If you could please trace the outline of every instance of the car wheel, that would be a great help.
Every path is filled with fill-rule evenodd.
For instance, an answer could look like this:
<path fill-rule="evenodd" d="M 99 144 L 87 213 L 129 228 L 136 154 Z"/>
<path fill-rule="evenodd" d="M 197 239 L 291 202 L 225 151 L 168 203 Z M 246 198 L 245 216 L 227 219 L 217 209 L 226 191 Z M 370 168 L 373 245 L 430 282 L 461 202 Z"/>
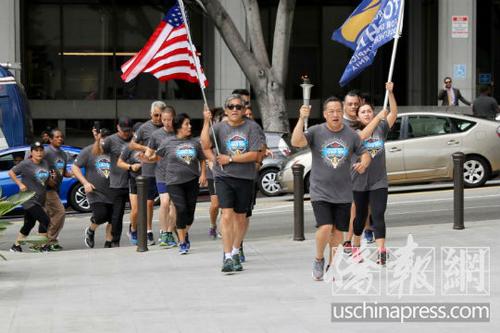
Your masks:
<path fill-rule="evenodd" d="M 477 156 L 467 156 L 464 165 L 464 186 L 470 188 L 483 186 L 488 179 L 490 174 L 488 162 L 484 158 Z"/>
<path fill-rule="evenodd" d="M 78 183 L 72 189 L 69 196 L 68 200 L 71 207 L 75 210 L 81 212 L 89 212 L 91 211 L 89 203 L 85 193 L 84 187 L 82 184 Z"/>
<path fill-rule="evenodd" d="M 278 196 L 281 192 L 281 186 L 277 180 L 279 169 L 266 169 L 260 173 L 258 184 L 260 192 L 267 196 Z"/>

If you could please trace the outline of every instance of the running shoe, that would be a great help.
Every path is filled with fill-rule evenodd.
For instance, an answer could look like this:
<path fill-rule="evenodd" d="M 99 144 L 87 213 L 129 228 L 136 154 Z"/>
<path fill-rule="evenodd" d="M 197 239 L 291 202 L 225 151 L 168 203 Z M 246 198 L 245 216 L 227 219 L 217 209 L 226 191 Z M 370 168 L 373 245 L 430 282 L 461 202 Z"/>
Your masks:
<path fill-rule="evenodd" d="M 233 266 L 233 270 L 236 271 L 242 271 L 243 269 L 243 267 L 241 263 L 240 256 L 239 254 L 235 254 L 233 255 L 232 256 Z"/>
<path fill-rule="evenodd" d="M 167 241 L 167 248 L 172 248 L 177 246 L 177 242 L 176 242 L 172 233 L 173 232 L 168 232 L 166 233 Z"/>
<path fill-rule="evenodd" d="M 49 252 L 53 252 L 51 244 L 46 244 L 38 248 L 40 250 L 37 252 L 45 252 L 43 253 Z"/>
<path fill-rule="evenodd" d="M 148 246 L 152 246 L 156 244 L 154 238 L 154 234 L 152 232 L 148 232 L 147 235 L 147 244 Z"/>
<path fill-rule="evenodd" d="M 13 244 L 11 248 L 10 247 L 10 252 L 23 252 L 22 247 L 19 245 Z"/>
<path fill-rule="evenodd" d="M 234 272 L 234 267 L 233 260 L 230 258 L 226 258 L 228 259 L 225 259 L 221 270 L 222 272 L 227 273 L 229 274 Z"/>
<path fill-rule="evenodd" d="M 378 264 L 385 267 L 387 259 L 388 255 L 386 250 L 384 247 L 383 249 L 379 249 L 377 263 Z"/>
<path fill-rule="evenodd" d="M 58 244 L 60 243 L 56 242 L 54 243 L 52 243 L 48 246 L 50 246 L 50 251 L 53 252 L 62 251 L 63 249 L 63 247 Z"/>
<path fill-rule="evenodd" d="M 352 246 L 352 258 L 355 263 L 362 263 L 363 261 L 363 259 L 361 255 L 361 251 L 359 247 L 354 246 L 353 248 Z"/>
<path fill-rule="evenodd" d="M 319 260 L 315 259 L 314 260 L 313 264 L 312 277 L 315 281 L 321 281 L 323 280 L 324 270 L 324 266 L 325 262 L 324 258 L 323 258 Z"/>
<path fill-rule="evenodd" d="M 91 227 L 87 227 L 85 230 L 84 235 L 84 241 L 87 247 L 90 248 L 94 248 L 95 242 L 94 238 L 95 234 L 96 233 L 89 228 Z"/>
<path fill-rule="evenodd" d="M 242 244 L 239 249 L 239 256 L 241 263 L 245 262 L 246 260 L 246 259 L 243 248 L 243 244 Z"/>
<path fill-rule="evenodd" d="M 185 238 L 185 242 L 187 245 L 188 250 L 190 249 L 190 245 L 191 245 L 189 238 L 189 234 L 187 233 L 186 232 Z"/>
<path fill-rule="evenodd" d="M 104 246 L 104 248 L 111 248 L 112 246 L 112 242 L 110 241 L 105 241 Z"/>
<path fill-rule="evenodd" d="M 131 231 L 130 234 L 130 240 L 131 244 L 135 246 L 135 244 L 136 246 L 138 242 L 137 235 L 137 231 Z"/>
<path fill-rule="evenodd" d="M 348 255 L 351 255 L 352 253 L 352 245 L 351 241 L 345 241 L 343 244 L 344 249 L 344 253 Z"/>
<path fill-rule="evenodd" d="M 210 226 L 208 230 L 208 233 L 209 237 L 213 239 L 213 240 L 217 239 L 217 227 L 215 226 Z"/>
<path fill-rule="evenodd" d="M 374 242 L 374 235 L 373 231 L 369 229 L 365 229 L 364 232 L 364 237 L 367 243 L 369 244 Z"/>
<path fill-rule="evenodd" d="M 185 243 L 181 243 L 179 246 L 179 253 L 180 255 L 184 255 L 188 253 L 189 249 L 187 248 L 187 244 Z"/>
<path fill-rule="evenodd" d="M 168 239 L 167 232 L 160 231 L 159 246 L 162 247 L 166 247 L 168 244 Z"/>

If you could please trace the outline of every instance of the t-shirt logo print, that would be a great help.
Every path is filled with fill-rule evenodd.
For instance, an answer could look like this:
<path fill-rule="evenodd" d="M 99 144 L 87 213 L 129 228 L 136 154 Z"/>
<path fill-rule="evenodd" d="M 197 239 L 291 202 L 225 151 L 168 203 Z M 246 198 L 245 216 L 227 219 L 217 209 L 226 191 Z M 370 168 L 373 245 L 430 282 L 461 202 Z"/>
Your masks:
<path fill-rule="evenodd" d="M 96 160 L 95 163 L 95 167 L 98 173 L 102 176 L 107 179 L 109 178 L 111 166 L 111 162 L 109 157 L 104 155 L 100 155 Z"/>
<path fill-rule="evenodd" d="M 47 170 L 43 169 L 39 169 L 35 172 L 35 176 L 38 181 L 44 186 L 46 182 L 49 177 L 49 173 Z"/>
<path fill-rule="evenodd" d="M 331 142 L 324 145 L 321 151 L 322 156 L 327 163 L 329 165 L 335 169 L 342 165 L 345 161 L 349 155 L 349 150 L 341 140 L 335 140 Z"/>
<path fill-rule="evenodd" d="M 228 138 L 225 142 L 227 151 L 233 156 L 242 154 L 248 151 L 248 145 L 249 147 L 248 139 L 238 134 L 236 134 Z"/>
<path fill-rule="evenodd" d="M 363 145 L 367 150 L 370 154 L 373 159 L 384 147 L 384 141 L 377 137 L 371 137 L 363 142 Z"/>
<path fill-rule="evenodd" d="M 55 165 L 56 171 L 57 171 L 59 175 L 63 175 L 64 167 L 64 160 L 60 159 L 58 159 L 55 161 Z"/>
<path fill-rule="evenodd" d="M 176 150 L 176 157 L 183 161 L 187 164 L 190 165 L 192 161 L 196 158 L 196 149 L 191 145 L 187 144 L 183 144 L 178 146 Z"/>

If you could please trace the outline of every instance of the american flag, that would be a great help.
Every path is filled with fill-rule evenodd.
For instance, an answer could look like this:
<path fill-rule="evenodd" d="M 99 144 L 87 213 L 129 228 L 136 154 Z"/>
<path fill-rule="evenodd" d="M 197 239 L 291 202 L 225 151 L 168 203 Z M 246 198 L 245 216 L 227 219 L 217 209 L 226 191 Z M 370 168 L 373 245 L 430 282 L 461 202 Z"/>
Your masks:
<path fill-rule="evenodd" d="M 174 5 L 167 13 L 145 45 L 137 54 L 121 66 L 123 81 L 129 82 L 142 72 L 152 73 L 157 78 L 162 81 L 177 79 L 185 80 L 194 83 L 200 83 L 201 87 L 205 88 L 208 82 L 201 68 L 195 47 L 191 44 L 186 25 L 181 10 L 178 5 Z M 198 76 L 196 66 L 199 65 L 200 79 Z"/>

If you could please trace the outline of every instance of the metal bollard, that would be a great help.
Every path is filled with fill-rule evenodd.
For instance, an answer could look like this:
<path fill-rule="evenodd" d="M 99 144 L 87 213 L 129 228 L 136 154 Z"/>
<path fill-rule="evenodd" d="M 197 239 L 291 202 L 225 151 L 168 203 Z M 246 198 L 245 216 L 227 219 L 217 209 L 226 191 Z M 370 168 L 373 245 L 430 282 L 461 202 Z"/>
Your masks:
<path fill-rule="evenodd" d="M 292 168 L 294 180 L 294 234 L 293 241 L 301 241 L 305 240 L 304 231 L 304 180 L 303 176 L 304 172 L 304 166 L 300 164 L 295 164 Z"/>
<path fill-rule="evenodd" d="M 137 252 L 144 252 L 148 251 L 147 244 L 147 185 L 146 178 L 142 176 L 136 177 L 137 191 L 138 208 L 137 225 Z"/>
<path fill-rule="evenodd" d="M 465 157 L 464 153 L 460 152 L 452 153 L 453 162 L 454 166 L 453 170 L 454 186 L 454 220 L 453 229 L 460 230 L 464 229 L 464 170 L 463 166 L 465 161 Z"/>

